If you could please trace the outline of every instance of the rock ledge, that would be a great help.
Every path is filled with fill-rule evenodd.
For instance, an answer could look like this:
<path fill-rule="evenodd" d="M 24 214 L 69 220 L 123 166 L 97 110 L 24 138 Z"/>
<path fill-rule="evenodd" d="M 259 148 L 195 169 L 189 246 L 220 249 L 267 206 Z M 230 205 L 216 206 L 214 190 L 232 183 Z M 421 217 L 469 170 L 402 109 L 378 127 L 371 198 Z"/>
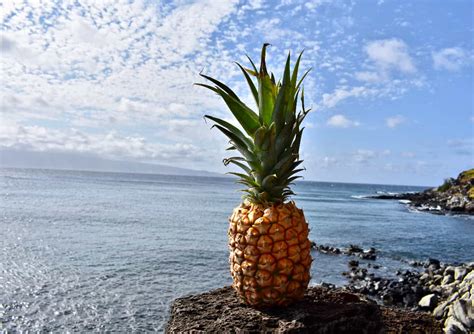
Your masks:
<path fill-rule="evenodd" d="M 257 310 L 241 303 L 232 289 L 227 287 L 201 294 L 177 299 L 172 306 L 170 318 L 166 329 L 166 333 L 316 333 L 420 333 L 442 333 L 441 325 L 428 314 L 384 307 L 380 306 L 361 295 L 347 292 L 341 289 L 332 289 L 319 286 L 309 288 L 303 300 L 286 308 L 278 309 L 265 309 Z"/>

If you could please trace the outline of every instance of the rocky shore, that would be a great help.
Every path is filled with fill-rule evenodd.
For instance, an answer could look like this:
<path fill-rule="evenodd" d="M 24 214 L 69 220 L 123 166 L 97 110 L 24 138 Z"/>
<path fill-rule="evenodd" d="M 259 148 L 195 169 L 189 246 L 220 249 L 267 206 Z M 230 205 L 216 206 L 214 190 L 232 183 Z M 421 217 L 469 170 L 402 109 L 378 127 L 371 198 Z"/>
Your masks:
<path fill-rule="evenodd" d="M 430 259 L 420 262 L 413 261 L 409 264 L 414 268 L 410 270 L 400 270 L 396 272 L 396 278 L 387 278 L 377 274 L 377 270 L 380 266 L 374 261 L 362 263 L 355 258 L 375 260 L 377 252 L 373 247 L 364 251 L 361 247 L 351 245 L 345 249 L 335 247 L 313 244 L 313 249 L 326 254 L 330 253 L 336 255 L 344 254 L 350 256 L 348 263 L 348 270 L 342 273 L 350 281 L 342 290 L 364 295 L 382 305 L 400 308 L 413 311 L 421 311 L 430 313 L 441 322 L 446 333 L 469 333 L 474 331 L 474 263 L 453 265 L 444 264 L 435 259 Z M 327 287 L 336 288 L 329 284 L 323 284 Z"/>
<path fill-rule="evenodd" d="M 239 300 L 233 290 L 229 287 L 198 295 L 177 299 L 172 306 L 170 319 L 167 328 L 167 333 L 206 333 L 210 332 L 243 333 L 440 333 L 474 333 L 474 262 L 463 264 L 446 264 L 434 259 L 408 262 L 411 269 L 400 270 L 389 277 L 381 274 L 378 251 L 374 248 L 364 249 L 356 244 L 343 248 L 317 244 L 313 242 L 312 249 L 321 253 L 347 257 L 347 270 L 341 273 L 347 278 L 349 284 L 339 287 L 325 283 L 309 288 L 303 300 L 294 304 L 287 308 L 259 309 L 248 307 Z"/>
<path fill-rule="evenodd" d="M 367 198 L 390 200 L 399 200 L 406 204 L 412 208 L 421 211 L 425 211 L 437 214 L 474 214 L 474 169 L 470 169 L 459 174 L 456 179 L 447 179 L 444 184 L 437 188 L 429 189 L 422 192 L 416 193 L 386 194 L 367 196 Z"/>
<path fill-rule="evenodd" d="M 170 319 L 166 329 L 166 333 L 312 333 L 316 334 L 321 333 L 442 333 L 442 325 L 431 316 L 425 313 L 386 307 L 378 304 L 359 294 L 347 292 L 342 289 L 333 289 L 321 286 L 309 288 L 303 300 L 284 308 L 266 309 L 255 309 L 244 304 L 239 300 L 231 287 L 227 287 L 201 294 L 178 299 L 172 304 Z"/>
<path fill-rule="evenodd" d="M 349 281 L 345 286 L 339 287 L 325 283 L 309 288 L 303 300 L 286 308 L 264 309 L 257 309 L 247 306 L 238 299 L 232 288 L 228 287 L 197 295 L 177 299 L 172 305 L 170 319 L 166 328 L 166 333 L 206 333 L 210 332 L 241 333 L 447 333 L 474 333 L 474 262 L 469 263 L 447 264 L 431 258 L 424 261 L 411 261 L 404 267 L 412 269 L 399 270 L 388 277 L 379 264 L 380 254 L 375 248 L 364 249 L 356 244 L 343 248 L 312 243 L 312 249 L 323 254 L 347 257 L 347 270 L 341 273 Z"/>

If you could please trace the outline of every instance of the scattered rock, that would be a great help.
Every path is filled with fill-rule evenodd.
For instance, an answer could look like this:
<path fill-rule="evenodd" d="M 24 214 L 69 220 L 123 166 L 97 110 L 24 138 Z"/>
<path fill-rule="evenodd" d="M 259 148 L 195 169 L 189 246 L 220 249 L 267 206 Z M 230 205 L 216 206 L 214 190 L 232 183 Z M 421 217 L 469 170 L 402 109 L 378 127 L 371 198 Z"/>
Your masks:
<path fill-rule="evenodd" d="M 349 249 L 348 250 L 349 253 L 358 253 L 363 252 L 363 249 L 356 245 L 350 245 Z"/>
<path fill-rule="evenodd" d="M 311 247 L 316 250 L 324 254 L 332 254 L 337 255 L 341 254 L 341 250 L 339 248 L 330 246 L 320 245 L 318 246 L 315 242 L 311 242 Z"/>
<path fill-rule="evenodd" d="M 355 260 L 351 260 L 348 262 L 348 266 L 351 267 L 358 267 L 359 265 L 359 261 Z"/>
<path fill-rule="evenodd" d="M 473 303 L 474 295 L 474 262 L 466 264 L 453 264 L 449 265 L 442 263 L 437 259 L 430 258 L 425 261 L 412 261 L 408 264 L 418 269 L 412 270 L 397 270 L 397 279 L 380 277 L 378 272 L 369 271 L 381 267 L 376 263 L 360 262 L 354 259 L 348 261 L 349 270 L 341 274 L 348 278 L 349 284 L 344 288 L 350 292 L 362 294 L 380 302 L 384 305 L 428 312 L 432 312 L 433 316 L 438 319 L 452 332 L 456 331 L 473 332 L 474 307 Z M 373 247 L 365 251 L 360 246 L 351 245 L 340 253 L 364 259 L 364 255 L 375 255 L 376 251 Z M 331 246 L 318 246 L 314 245 L 318 251 L 334 253 Z"/>
<path fill-rule="evenodd" d="M 366 260 L 376 260 L 376 255 L 372 253 L 366 252 L 364 252 L 359 254 L 359 257 Z"/>

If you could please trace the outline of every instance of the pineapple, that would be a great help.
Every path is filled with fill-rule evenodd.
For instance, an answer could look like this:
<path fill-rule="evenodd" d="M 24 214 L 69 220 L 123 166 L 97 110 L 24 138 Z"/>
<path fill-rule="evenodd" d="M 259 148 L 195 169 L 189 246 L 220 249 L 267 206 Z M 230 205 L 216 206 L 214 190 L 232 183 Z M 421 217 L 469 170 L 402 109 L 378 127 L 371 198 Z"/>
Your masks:
<path fill-rule="evenodd" d="M 301 85 L 309 70 L 298 81 L 298 69 L 302 54 L 298 58 L 291 72 L 290 65 L 290 53 L 287 58 L 282 81 L 276 82 L 273 74 L 269 75 L 266 66 L 265 57 L 268 44 L 264 44 L 261 53 L 261 63 L 258 71 L 253 61 L 249 58 L 252 69 L 247 69 L 237 63 L 243 74 L 258 107 L 258 114 L 243 103 L 229 87 L 214 78 L 201 74 L 201 76 L 210 81 L 213 85 L 198 83 L 220 95 L 244 131 L 217 117 L 205 115 L 230 141 L 229 150 L 237 150 L 241 155 L 224 159 L 224 165 L 233 164 L 242 169 L 241 173 L 235 172 L 229 173 L 239 177 L 238 182 L 246 186 L 243 204 L 235 208 L 229 220 L 228 236 L 230 252 L 230 268 L 233 279 L 233 287 L 244 302 L 255 307 L 263 307 L 279 305 L 287 305 L 302 298 L 310 280 L 310 269 L 312 261 L 308 236 L 308 226 L 303 213 L 289 198 L 293 193 L 289 186 L 299 177 L 300 167 L 299 150 L 303 129 L 301 125 L 308 112 L 304 105 L 304 92 Z M 302 111 L 296 112 L 299 95 L 301 98 Z"/>

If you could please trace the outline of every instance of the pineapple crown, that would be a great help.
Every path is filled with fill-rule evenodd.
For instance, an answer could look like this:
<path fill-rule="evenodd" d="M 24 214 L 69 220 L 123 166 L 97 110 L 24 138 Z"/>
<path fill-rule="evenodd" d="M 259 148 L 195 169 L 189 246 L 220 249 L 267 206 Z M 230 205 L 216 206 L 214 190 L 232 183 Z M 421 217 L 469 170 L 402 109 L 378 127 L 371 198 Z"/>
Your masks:
<path fill-rule="evenodd" d="M 304 90 L 301 85 L 309 70 L 298 80 L 298 69 L 303 51 L 299 56 L 291 72 L 290 65 L 290 52 L 287 58 L 283 75 L 283 79 L 276 82 L 273 74 L 268 74 L 265 59 L 266 49 L 269 44 L 265 43 L 262 48 L 260 68 L 258 71 L 253 61 L 247 56 L 253 69 L 244 68 L 241 64 L 236 63 L 242 72 L 258 107 L 258 114 L 242 102 L 236 94 L 227 86 L 214 78 L 201 74 L 200 75 L 215 85 L 211 85 L 200 83 L 195 84 L 213 90 L 222 98 L 244 131 L 224 120 L 210 115 L 203 116 L 214 122 L 214 126 L 230 139 L 230 146 L 227 150 L 237 150 L 242 156 L 233 156 L 223 160 L 225 165 L 233 164 L 241 168 L 242 172 L 229 172 L 239 178 L 238 182 L 246 186 L 244 198 L 255 204 L 268 204 L 284 202 L 289 196 L 295 194 L 289 187 L 295 180 L 301 177 L 296 174 L 305 168 L 298 168 L 303 161 L 299 159 L 299 151 L 302 134 L 304 129 L 301 125 L 305 117 L 310 110 L 306 110 L 304 104 Z M 302 110 L 297 113 L 298 99 L 300 95 Z M 252 77 L 258 81 L 256 86 Z"/>

